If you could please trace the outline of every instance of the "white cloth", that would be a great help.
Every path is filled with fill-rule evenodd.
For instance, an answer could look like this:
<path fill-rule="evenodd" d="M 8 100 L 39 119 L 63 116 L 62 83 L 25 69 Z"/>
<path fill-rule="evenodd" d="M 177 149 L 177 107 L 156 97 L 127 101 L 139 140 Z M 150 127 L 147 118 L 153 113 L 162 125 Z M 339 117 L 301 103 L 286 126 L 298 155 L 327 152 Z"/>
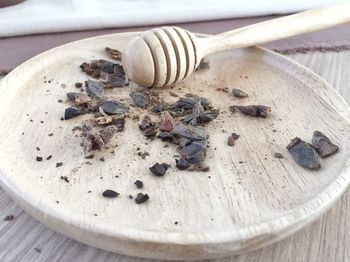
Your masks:
<path fill-rule="evenodd" d="M 70 31 L 102 28 L 123 27 L 146 25 L 169 24 L 183 22 L 187 22 L 222 19 L 273 14 L 281 14 L 294 12 L 316 7 L 343 2 L 348 2 L 343 0 L 291 0 L 287 1 L 279 0 L 271 0 L 267 1 L 257 0 L 250 0 L 246 1 L 240 0 L 167 0 L 27 0 L 24 2 L 14 6 L 4 8 L 0 8 L 0 37 L 40 33 Z"/>

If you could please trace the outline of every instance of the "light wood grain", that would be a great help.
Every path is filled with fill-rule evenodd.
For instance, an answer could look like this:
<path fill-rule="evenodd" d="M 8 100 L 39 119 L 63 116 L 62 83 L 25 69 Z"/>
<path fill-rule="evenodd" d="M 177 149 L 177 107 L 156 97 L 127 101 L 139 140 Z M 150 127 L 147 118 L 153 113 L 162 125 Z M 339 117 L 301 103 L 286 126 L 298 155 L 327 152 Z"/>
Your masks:
<path fill-rule="evenodd" d="M 350 21 L 350 4 L 340 4 L 338 5 L 319 8 L 251 25 L 216 35 L 203 38 L 199 38 L 188 31 L 178 27 L 172 27 L 172 30 L 163 27 L 150 30 L 144 32 L 131 41 L 124 53 L 122 59 L 125 65 L 126 73 L 131 80 L 141 85 L 147 86 L 160 87 L 172 84 L 183 79 L 177 77 L 185 66 L 186 68 L 186 73 L 183 77 L 187 77 L 196 69 L 203 57 L 216 52 L 233 49 L 258 45 L 269 42 L 301 34 L 324 29 Z M 177 38 L 182 41 L 176 41 Z"/>
<path fill-rule="evenodd" d="M 74 257 L 76 257 L 78 254 L 73 251 L 72 250 L 73 249 L 69 249 L 67 250 L 69 251 L 65 250 L 66 253 L 62 256 L 64 257 L 57 258 L 61 261 L 66 259 L 67 262 L 69 260 L 69 256 L 70 254 Z M 101 252 L 102 254 L 100 258 L 101 260 L 105 258 L 110 255 L 111 257 L 111 261 L 116 261 L 114 260 L 118 258 L 106 252 Z M 25 229 L 23 232 L 17 232 L 21 234 L 19 234 L 17 239 L 19 240 L 19 239 L 27 237 L 29 241 L 29 239 L 27 236 L 28 234 Z M 255 261 L 254 258 L 255 257 L 250 258 L 249 256 L 243 256 L 242 261 L 250 261 L 251 258 L 252 260 L 251 261 Z M 72 246 L 72 242 L 75 243 L 77 243 L 76 242 L 69 240 L 67 244 Z M 11 242 L 12 246 L 15 247 L 18 243 Z M 78 245 L 80 247 L 84 247 L 84 245 L 80 244 L 75 244 Z M 56 254 L 50 253 L 54 258 L 56 255 Z M 96 249 L 90 248 L 88 249 L 91 250 L 95 250 L 96 252 Z M 88 256 L 84 258 L 91 258 L 89 254 Z M 11 249 L 6 249 L 7 252 L 11 251 L 9 250 Z M 278 258 L 283 258 L 283 255 L 282 255 Z M 28 250 L 29 248 L 27 245 L 26 249 Z M 30 250 L 33 252 L 36 252 L 32 250 Z M 10 224 L 13 223 L 15 222 L 11 222 Z M 51 232 L 49 229 L 48 232 Z M 70 253 L 71 250 L 73 253 Z M 240 259 L 240 257 L 236 258 L 239 259 Z M 258 252 L 262 252 L 264 251 L 260 251 Z M 61 255 L 57 255 L 58 257 Z M 79 257 L 80 259 L 83 257 Z M 43 255 L 43 252 L 42 254 L 39 255 Z M 29 256 L 31 254 L 30 252 Z M 277 256 L 276 256 L 277 258 L 279 257 Z M 123 259 L 123 257 L 120 258 Z M 59 234 L 54 234 L 57 235 Z M 262 249 L 265 250 L 267 249 Z M 68 256 L 67 254 L 68 252 Z"/>

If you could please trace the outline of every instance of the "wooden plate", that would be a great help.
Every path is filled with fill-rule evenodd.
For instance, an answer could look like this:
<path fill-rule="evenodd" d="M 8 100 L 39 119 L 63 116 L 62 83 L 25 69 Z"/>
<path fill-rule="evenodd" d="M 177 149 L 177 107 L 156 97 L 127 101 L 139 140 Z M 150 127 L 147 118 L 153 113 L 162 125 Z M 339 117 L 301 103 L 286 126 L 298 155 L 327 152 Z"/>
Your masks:
<path fill-rule="evenodd" d="M 111 153 L 112 149 L 97 153 L 94 159 L 85 160 L 80 144 L 79 132 L 73 132 L 72 128 L 80 124 L 84 116 L 65 121 L 59 121 L 68 103 L 57 103 L 58 99 L 65 99 L 66 92 L 76 90 L 73 83 L 86 81 L 87 76 L 80 71 L 79 66 L 82 62 L 106 57 L 103 50 L 107 46 L 123 50 L 127 42 L 135 33 L 96 37 L 64 45 L 37 56 L 21 65 L 2 80 L 0 90 L 0 155 L 1 185 L 15 201 L 34 217 L 51 228 L 80 241 L 103 249 L 134 256 L 164 259 L 199 259 L 226 256 L 258 248 L 278 240 L 306 225 L 326 210 L 343 192 L 350 180 L 350 138 L 350 108 L 331 86 L 307 69 L 282 56 L 261 48 L 252 48 L 221 53 L 209 57 L 211 68 L 196 72 L 187 80 L 173 87 L 159 90 L 160 96 L 169 101 L 176 101 L 176 97 L 170 96 L 169 90 L 181 96 L 190 92 L 210 99 L 214 107 L 220 108 L 221 114 L 207 129 L 210 145 L 206 162 L 210 169 L 208 173 L 179 171 L 174 166 L 175 147 L 171 145 L 166 149 L 158 139 L 147 143 L 134 121 L 128 118 L 125 130 L 117 135 L 115 153 Z M 296 135 L 309 142 L 314 130 L 322 131 L 341 148 L 336 155 L 321 160 L 322 168 L 318 171 L 309 171 L 297 165 L 286 150 L 286 146 Z M 273 113 L 266 119 L 248 117 L 238 113 L 231 114 L 228 109 L 231 104 L 256 104 L 271 105 Z M 172 163 L 165 177 L 153 177 L 147 168 L 158 161 Z M 225 86 L 244 89 L 250 98 L 238 99 L 216 89 Z M 112 90 L 108 94 L 131 102 L 128 93 L 138 87 L 132 86 L 126 88 Z M 151 200 L 139 206 L 127 197 L 140 191 L 148 193 Z M 117 199 L 108 199 L 101 196 L 104 189 L 113 189 L 121 193 Z M 227 138 L 233 131 L 241 136 L 234 147 L 227 147 Z M 144 180 L 144 190 L 137 190 L 134 185 L 136 179 Z M 144 159 L 137 156 L 138 148 L 151 154 Z M 273 158 L 276 151 L 285 155 L 284 159 Z M 36 156 L 45 157 L 42 162 L 36 162 Z M 67 176 L 70 182 L 63 181 L 60 176 Z M 62 162 L 63 166 L 56 169 L 56 162 Z M 44 160 L 51 154 L 52 160 Z M 106 158 L 104 162 L 98 160 L 102 157 Z"/>

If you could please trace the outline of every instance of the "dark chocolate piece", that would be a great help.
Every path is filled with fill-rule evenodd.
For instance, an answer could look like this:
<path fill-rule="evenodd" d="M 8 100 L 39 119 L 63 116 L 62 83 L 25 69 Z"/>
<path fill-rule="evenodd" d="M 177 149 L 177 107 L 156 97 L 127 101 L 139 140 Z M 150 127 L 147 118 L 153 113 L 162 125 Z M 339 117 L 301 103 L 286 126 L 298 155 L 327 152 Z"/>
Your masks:
<path fill-rule="evenodd" d="M 111 100 L 112 101 L 107 101 L 103 102 L 100 106 L 105 113 L 109 115 L 125 115 L 129 112 L 129 108 L 122 103 L 117 101 Z"/>
<path fill-rule="evenodd" d="M 295 137 L 287 147 L 288 151 L 289 151 L 295 161 L 295 162 L 304 167 L 312 170 L 316 170 L 320 168 L 320 164 L 319 159 L 317 153 L 314 148 L 312 148 L 309 144 L 297 137 Z"/>
<path fill-rule="evenodd" d="M 41 162 L 43 159 L 43 157 L 37 156 L 36 159 L 36 161 Z"/>
<path fill-rule="evenodd" d="M 89 81 L 85 81 L 86 88 L 86 92 L 90 95 L 95 96 L 93 97 L 101 98 L 103 93 L 104 87 L 102 83 L 100 82 L 95 81 L 91 80 L 87 80 Z"/>
<path fill-rule="evenodd" d="M 70 107 L 65 109 L 64 119 L 67 120 L 75 117 L 81 115 L 82 112 L 77 108 L 75 107 Z"/>
<path fill-rule="evenodd" d="M 166 172 L 170 166 L 171 165 L 165 164 L 167 163 L 163 163 L 161 164 L 157 163 L 155 164 L 151 167 L 149 168 L 153 175 L 160 177 L 158 176 L 164 176 Z"/>
<path fill-rule="evenodd" d="M 339 147 L 331 142 L 329 138 L 325 136 L 322 132 L 318 131 L 314 131 L 312 139 L 312 145 L 318 153 L 322 158 L 329 156 L 335 153 L 339 150 Z"/>
<path fill-rule="evenodd" d="M 149 200 L 149 198 L 148 194 L 138 193 L 135 199 L 135 201 L 137 204 L 141 204 Z"/>
<path fill-rule="evenodd" d="M 197 142 L 193 142 L 188 145 L 184 146 L 178 150 L 183 159 L 190 163 L 196 163 L 201 162 L 205 160 L 206 152 L 206 143 Z"/>
<path fill-rule="evenodd" d="M 179 123 L 171 132 L 171 134 L 178 137 L 183 137 L 191 140 L 192 141 L 196 141 L 205 140 L 204 134 L 204 130 L 201 128 L 191 126 L 187 126 L 183 124 Z"/>
<path fill-rule="evenodd" d="M 148 106 L 149 102 L 148 96 L 141 92 L 139 92 L 133 91 L 135 92 L 131 92 L 129 95 L 132 99 L 135 105 L 136 105 L 141 108 L 146 108 Z"/>
<path fill-rule="evenodd" d="M 176 167 L 180 170 L 185 170 L 189 168 L 191 164 L 186 160 L 183 158 L 179 158 L 181 159 L 175 159 L 176 163 Z"/>
<path fill-rule="evenodd" d="M 105 197 L 110 198 L 114 198 L 118 196 L 119 194 L 118 192 L 108 189 L 104 191 L 102 195 Z"/>
<path fill-rule="evenodd" d="M 63 163 L 62 162 L 58 162 L 57 164 L 56 162 L 56 166 L 57 168 L 63 166 Z"/>

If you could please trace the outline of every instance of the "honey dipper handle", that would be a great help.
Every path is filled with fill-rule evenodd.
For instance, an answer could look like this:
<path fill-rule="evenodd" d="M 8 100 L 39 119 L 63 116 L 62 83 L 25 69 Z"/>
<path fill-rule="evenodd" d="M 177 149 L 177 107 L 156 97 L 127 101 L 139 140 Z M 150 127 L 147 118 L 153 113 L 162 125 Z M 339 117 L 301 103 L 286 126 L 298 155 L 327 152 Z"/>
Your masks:
<path fill-rule="evenodd" d="M 216 52 L 230 49 L 247 47 L 261 44 L 272 41 L 327 28 L 350 21 L 350 3 L 314 9 L 291 15 L 258 23 L 230 31 L 210 37 L 202 39 L 198 39 L 201 45 L 203 56 Z"/>

